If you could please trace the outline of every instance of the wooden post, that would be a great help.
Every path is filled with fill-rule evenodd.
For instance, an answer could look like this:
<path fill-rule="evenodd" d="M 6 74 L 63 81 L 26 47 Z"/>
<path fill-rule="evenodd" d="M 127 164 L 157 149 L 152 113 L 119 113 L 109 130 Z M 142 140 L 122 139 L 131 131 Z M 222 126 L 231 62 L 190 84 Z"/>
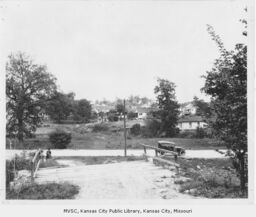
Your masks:
<path fill-rule="evenodd" d="M 155 156 L 158 156 L 158 152 L 159 151 L 155 150 Z"/>
<path fill-rule="evenodd" d="M 125 142 L 124 151 L 124 155 L 126 158 L 127 154 L 127 140 L 126 136 L 127 138 L 126 131 L 126 122 L 125 109 L 126 111 L 125 106 L 125 99 L 124 102 L 124 112 L 123 110 L 124 118 L 124 138 Z"/>
<path fill-rule="evenodd" d="M 144 150 L 144 154 L 148 153 L 146 152 L 146 148 L 147 147 L 143 146 Z"/>
<path fill-rule="evenodd" d="M 31 180 L 33 183 L 34 179 L 34 164 L 32 160 L 31 162 Z"/>

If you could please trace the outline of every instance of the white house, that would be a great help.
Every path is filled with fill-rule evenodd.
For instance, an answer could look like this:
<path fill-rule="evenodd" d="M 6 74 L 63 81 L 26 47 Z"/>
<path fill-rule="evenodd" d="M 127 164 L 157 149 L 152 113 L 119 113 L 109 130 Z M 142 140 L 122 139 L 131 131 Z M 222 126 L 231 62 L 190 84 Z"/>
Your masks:
<path fill-rule="evenodd" d="M 199 128 L 203 128 L 207 127 L 207 123 L 205 122 L 201 116 L 197 116 L 194 115 L 190 116 L 185 116 L 179 119 L 178 122 L 178 127 L 181 131 L 192 130 L 196 130 L 199 126 Z"/>
<path fill-rule="evenodd" d="M 189 103 L 185 103 L 181 104 L 179 109 L 180 111 L 180 116 L 189 115 L 195 115 L 196 113 L 197 108 L 196 108 L 192 102 L 187 102 Z"/>
<path fill-rule="evenodd" d="M 139 119 L 146 119 L 147 117 L 147 113 L 148 115 L 149 109 L 147 108 L 137 108 L 136 111 L 138 120 Z"/>

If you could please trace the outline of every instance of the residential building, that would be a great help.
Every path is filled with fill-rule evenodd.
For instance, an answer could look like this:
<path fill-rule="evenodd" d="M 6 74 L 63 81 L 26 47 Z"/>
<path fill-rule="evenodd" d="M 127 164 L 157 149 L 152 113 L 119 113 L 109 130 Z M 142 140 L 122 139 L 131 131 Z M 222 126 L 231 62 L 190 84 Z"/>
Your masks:
<path fill-rule="evenodd" d="M 205 121 L 201 116 L 191 115 L 189 116 L 185 116 L 181 117 L 178 121 L 178 127 L 181 131 L 192 130 L 196 130 L 199 126 L 199 128 L 203 128 L 207 127 L 207 123 Z"/>

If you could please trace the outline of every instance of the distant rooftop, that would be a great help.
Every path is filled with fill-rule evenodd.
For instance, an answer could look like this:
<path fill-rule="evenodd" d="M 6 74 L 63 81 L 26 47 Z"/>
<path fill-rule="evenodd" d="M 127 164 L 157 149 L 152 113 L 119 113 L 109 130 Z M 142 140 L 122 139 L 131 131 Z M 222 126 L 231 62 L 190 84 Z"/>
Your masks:
<path fill-rule="evenodd" d="M 185 116 L 181 117 L 178 121 L 178 123 L 187 122 L 204 122 L 205 121 L 203 117 L 201 116 L 192 115 L 194 116 L 189 115 L 191 116 Z"/>

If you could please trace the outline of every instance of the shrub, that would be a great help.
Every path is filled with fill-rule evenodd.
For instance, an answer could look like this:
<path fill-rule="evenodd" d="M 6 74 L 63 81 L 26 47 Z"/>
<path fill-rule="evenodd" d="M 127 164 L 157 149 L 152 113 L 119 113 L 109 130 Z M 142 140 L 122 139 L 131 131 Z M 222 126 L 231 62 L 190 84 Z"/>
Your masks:
<path fill-rule="evenodd" d="M 194 138 L 195 136 L 195 132 L 191 131 L 181 131 L 178 135 L 179 138 Z"/>
<path fill-rule="evenodd" d="M 115 114 L 110 113 L 108 116 L 108 120 L 111 122 L 115 122 L 119 120 L 119 117 Z"/>
<path fill-rule="evenodd" d="M 92 129 L 93 132 L 95 132 L 108 131 L 109 129 L 109 128 L 106 124 L 100 123 L 102 124 L 95 124 Z"/>
<path fill-rule="evenodd" d="M 132 112 L 128 112 L 127 117 L 130 121 L 131 120 L 137 118 L 137 113 L 130 111 Z"/>
<path fill-rule="evenodd" d="M 142 130 L 142 135 L 145 137 L 155 137 L 159 136 L 160 132 L 161 124 L 160 120 L 156 119 L 147 119 L 145 125 L 144 129 L 143 127 Z"/>
<path fill-rule="evenodd" d="M 14 159 L 10 160 L 6 160 L 6 186 L 8 189 L 10 182 L 12 182 L 15 178 L 14 167 L 16 171 L 21 170 L 31 170 L 31 161 L 23 156 L 19 157 L 21 156 L 16 155 Z"/>
<path fill-rule="evenodd" d="M 200 127 L 197 127 L 195 134 L 195 138 L 202 138 L 206 137 L 206 133 L 204 129 Z"/>
<path fill-rule="evenodd" d="M 68 144 L 70 143 L 72 138 L 71 133 L 68 133 L 64 131 L 60 130 L 56 130 L 55 132 L 50 133 L 49 138 L 50 141 L 53 146 L 53 148 L 59 149 L 63 149 L 67 148 Z"/>
<path fill-rule="evenodd" d="M 140 135 L 141 131 L 141 127 L 140 124 L 135 124 L 131 127 L 130 131 L 131 135 L 137 136 Z"/>

